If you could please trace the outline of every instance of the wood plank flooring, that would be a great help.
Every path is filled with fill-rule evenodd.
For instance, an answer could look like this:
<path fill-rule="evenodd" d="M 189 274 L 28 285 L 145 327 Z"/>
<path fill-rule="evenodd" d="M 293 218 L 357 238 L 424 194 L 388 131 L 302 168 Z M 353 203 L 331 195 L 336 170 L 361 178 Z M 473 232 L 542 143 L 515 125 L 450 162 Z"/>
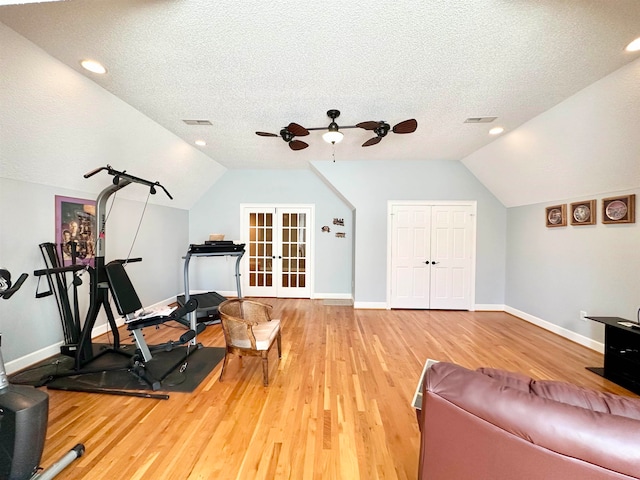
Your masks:
<path fill-rule="evenodd" d="M 42 464 L 46 468 L 77 443 L 85 443 L 86 453 L 58 476 L 60 480 L 82 479 L 258 479 L 416 479 L 419 437 L 415 414 L 410 403 L 426 358 L 455 362 L 470 368 L 487 366 L 523 372 L 537 378 L 564 380 L 603 391 L 635 396 L 620 387 L 586 370 L 584 366 L 602 366 L 603 356 L 502 312 L 472 312 L 355 310 L 347 306 L 326 305 L 320 300 L 262 299 L 274 307 L 274 317 L 281 319 L 283 328 L 282 357 L 279 362 L 275 348 L 270 355 L 270 386 L 263 387 L 260 359 L 244 358 L 242 369 L 237 358 L 231 359 L 223 382 L 219 382 L 220 363 L 193 394 L 171 393 L 169 401 L 74 392 L 50 391 L 49 425 Z M 213 325 L 197 338 L 206 346 L 224 346 L 220 325 Z M 182 333 L 166 326 L 147 334 L 148 343 L 156 343 Z"/>

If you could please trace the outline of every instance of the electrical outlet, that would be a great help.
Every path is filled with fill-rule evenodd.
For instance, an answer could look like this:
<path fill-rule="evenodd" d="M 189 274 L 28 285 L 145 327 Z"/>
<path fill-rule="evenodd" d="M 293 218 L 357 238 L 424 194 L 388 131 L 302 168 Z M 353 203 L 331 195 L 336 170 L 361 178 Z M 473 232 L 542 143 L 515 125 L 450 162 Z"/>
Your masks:
<path fill-rule="evenodd" d="M 580 311 L 580 318 L 581 320 L 586 322 L 587 320 L 587 315 L 586 311 Z"/>

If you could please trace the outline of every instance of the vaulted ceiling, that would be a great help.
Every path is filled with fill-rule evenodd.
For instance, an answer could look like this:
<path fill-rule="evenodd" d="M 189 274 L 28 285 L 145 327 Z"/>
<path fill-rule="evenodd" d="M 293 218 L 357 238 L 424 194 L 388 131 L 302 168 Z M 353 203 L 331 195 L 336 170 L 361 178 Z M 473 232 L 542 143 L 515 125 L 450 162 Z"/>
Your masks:
<path fill-rule="evenodd" d="M 0 61 L 10 62 L 6 71 L 17 91 L 4 89 L 0 102 L 19 111 L 2 114 L 5 132 L 21 132 L 2 147 L 2 176 L 76 190 L 90 189 L 80 175 L 67 175 L 65 171 L 87 171 L 105 162 L 151 178 L 172 178 L 172 193 L 182 199 L 181 208 L 188 208 L 219 178 L 224 169 L 303 168 L 316 161 L 419 160 L 460 160 L 507 207 L 635 189 L 640 185 L 640 163 L 638 159 L 640 115 L 640 53 L 624 52 L 624 45 L 640 35 L 640 0 L 477 0 L 413 2 L 402 0 L 388 4 L 297 4 L 293 2 L 211 2 L 203 0 L 68 0 L 12 5 L 0 0 L 0 22 L 38 46 L 24 51 L 37 56 L 41 47 L 50 69 L 30 70 L 31 61 L 19 56 L 24 44 L 5 34 L 6 52 L 0 41 Z M 302 138 L 310 147 L 294 152 L 279 138 L 257 136 L 256 131 L 277 133 L 292 121 L 307 127 L 326 127 L 330 121 L 325 112 L 334 107 L 342 112 L 336 121 L 343 127 L 364 121 L 383 120 L 392 125 L 412 117 L 418 121 L 417 132 L 405 135 L 388 134 L 378 145 L 361 147 L 374 133 L 360 129 L 343 129 L 346 138 L 334 147 L 324 142 L 318 130 Z M 73 94 L 77 79 L 108 98 L 112 92 L 119 107 L 94 110 L 93 100 L 102 95 Z M 85 57 L 101 61 L 109 70 L 104 76 L 88 72 L 79 65 Z M 492 123 L 464 123 L 468 117 L 497 117 Z M 64 112 L 43 107 L 51 101 L 72 107 Z M 487 133 L 496 124 L 505 128 L 505 134 L 495 137 Z M 211 125 L 187 125 L 183 120 L 208 120 Z M 37 124 L 40 135 L 32 140 L 30 132 Z M 86 120 L 92 128 L 78 130 Z M 28 101 L 35 87 L 39 95 Z M 199 138 L 208 145 L 194 145 Z"/>
<path fill-rule="evenodd" d="M 499 124 L 507 133 L 638 57 L 623 51 L 625 45 L 640 34 L 640 1 L 634 0 L 464 0 L 457 1 L 333 2 L 169 0 L 71 0 L 50 2 L 0 6 L 0 21 L 57 59 L 86 76 L 190 144 L 201 138 L 208 145 L 195 147 L 226 168 L 305 168 L 309 161 L 336 158 L 347 160 L 383 159 L 388 160 L 461 160 L 496 139 L 487 130 Z M 373 133 L 359 129 L 344 130 L 345 139 L 334 147 L 322 141 L 321 131 L 313 131 L 303 140 L 311 146 L 294 152 L 279 138 L 256 136 L 255 131 L 277 132 L 292 121 L 307 127 L 325 127 L 330 121 L 325 112 L 330 109 L 340 109 L 339 126 L 380 119 L 392 125 L 412 117 L 418 121 L 417 132 L 407 135 L 390 134 L 375 146 L 360 147 Z M 108 72 L 102 76 L 85 71 L 79 62 L 88 57 L 104 63 Z M 464 123 L 468 117 L 498 117 L 491 123 Z M 187 125 L 183 120 L 209 120 L 211 125 Z"/>

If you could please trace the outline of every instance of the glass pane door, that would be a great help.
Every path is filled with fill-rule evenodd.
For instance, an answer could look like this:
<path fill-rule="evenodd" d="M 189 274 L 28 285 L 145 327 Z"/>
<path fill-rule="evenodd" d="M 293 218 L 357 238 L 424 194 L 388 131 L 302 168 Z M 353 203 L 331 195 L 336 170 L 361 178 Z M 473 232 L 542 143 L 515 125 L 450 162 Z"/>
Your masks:
<path fill-rule="evenodd" d="M 248 253 L 249 275 L 249 287 L 271 287 L 274 285 L 273 256 L 273 213 L 265 212 L 251 212 L 249 215 L 249 232 Z"/>
<path fill-rule="evenodd" d="M 292 207 L 247 206 L 242 209 L 246 248 L 244 263 L 243 290 L 247 296 L 284 297 L 311 298 L 311 263 L 309 258 L 312 230 L 312 207 Z"/>
<path fill-rule="evenodd" d="M 281 235 L 282 241 L 282 265 L 281 286 L 287 288 L 291 287 L 295 288 L 300 287 L 304 288 L 306 284 L 306 248 L 307 230 L 306 213 L 282 213 Z"/>

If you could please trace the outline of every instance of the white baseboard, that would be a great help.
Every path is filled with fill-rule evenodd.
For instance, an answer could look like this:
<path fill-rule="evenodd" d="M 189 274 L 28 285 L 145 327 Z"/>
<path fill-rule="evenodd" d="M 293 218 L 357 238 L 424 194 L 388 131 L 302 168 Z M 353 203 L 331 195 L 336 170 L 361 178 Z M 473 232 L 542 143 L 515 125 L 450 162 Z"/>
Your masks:
<path fill-rule="evenodd" d="M 320 299 L 341 300 L 353 300 L 352 294 L 348 293 L 314 293 L 312 298 L 315 299 Z"/>
<path fill-rule="evenodd" d="M 357 309 L 387 309 L 387 303 L 385 302 L 361 302 L 355 301 L 354 304 L 354 308 Z"/>
<path fill-rule="evenodd" d="M 474 311 L 506 311 L 505 305 L 501 304 L 476 304 L 474 307 Z"/>
<path fill-rule="evenodd" d="M 549 322 L 511 307 L 506 306 L 504 311 L 510 314 L 557 334 L 574 342 L 596 351 L 600 353 L 604 353 L 604 344 Z"/>
<path fill-rule="evenodd" d="M 228 298 L 236 298 L 239 296 L 238 295 L 237 291 L 233 290 L 229 291 L 220 291 L 216 290 L 216 294 L 217 293 L 222 296 Z"/>
<path fill-rule="evenodd" d="M 36 351 L 12 361 L 5 363 L 6 374 L 11 374 L 28 367 L 48 358 L 60 353 L 60 347 L 64 342 L 59 342 L 55 344 Z"/>

